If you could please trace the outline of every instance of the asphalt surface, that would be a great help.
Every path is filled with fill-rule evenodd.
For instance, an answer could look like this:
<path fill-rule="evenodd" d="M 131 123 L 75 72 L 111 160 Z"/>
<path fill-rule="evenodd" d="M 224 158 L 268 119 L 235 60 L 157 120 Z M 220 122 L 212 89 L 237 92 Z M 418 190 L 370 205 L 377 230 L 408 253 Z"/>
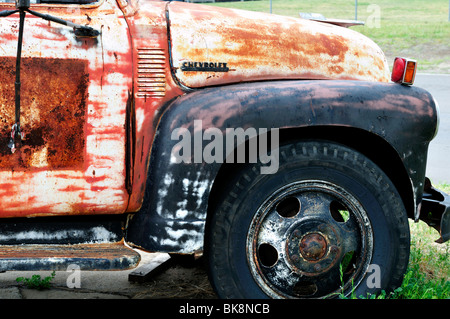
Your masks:
<path fill-rule="evenodd" d="M 81 271 L 79 278 L 79 287 L 70 288 L 70 282 L 75 283 L 69 278 L 74 272 L 56 272 L 56 277 L 52 280 L 51 289 L 41 290 L 30 289 L 16 282 L 16 278 L 21 277 L 30 278 L 34 275 L 39 275 L 43 278 L 50 275 L 50 271 L 21 272 L 13 271 L 0 273 L 0 299 L 119 299 L 156 298 L 172 296 L 166 292 L 171 289 L 176 290 L 178 281 L 194 276 L 198 278 L 199 283 L 194 280 L 188 280 L 189 285 L 196 287 L 206 278 L 202 269 L 196 267 L 184 270 L 172 268 L 155 279 L 162 280 L 163 284 L 172 283 L 172 287 L 167 286 L 167 289 L 157 288 L 161 291 L 151 291 L 156 289 L 151 280 L 145 283 L 138 283 L 129 281 L 129 274 L 136 269 L 120 271 Z M 440 131 L 430 146 L 427 168 L 427 175 L 435 183 L 445 182 L 450 183 L 450 128 L 450 75 L 417 74 L 415 85 L 423 88 L 431 92 L 440 105 Z M 138 267 L 142 267 L 160 258 L 164 258 L 165 254 L 146 253 L 139 250 L 142 259 Z M 214 298 L 210 291 L 206 291 L 204 296 L 199 298 Z M 208 290 L 208 288 L 199 287 L 199 291 Z"/>
<path fill-rule="evenodd" d="M 433 184 L 442 183 L 450 184 L 450 74 L 417 74 L 414 85 L 425 89 L 431 93 L 439 104 L 440 112 L 440 124 L 438 133 L 434 140 L 430 144 L 428 155 L 427 167 L 426 174 L 431 180 Z"/>

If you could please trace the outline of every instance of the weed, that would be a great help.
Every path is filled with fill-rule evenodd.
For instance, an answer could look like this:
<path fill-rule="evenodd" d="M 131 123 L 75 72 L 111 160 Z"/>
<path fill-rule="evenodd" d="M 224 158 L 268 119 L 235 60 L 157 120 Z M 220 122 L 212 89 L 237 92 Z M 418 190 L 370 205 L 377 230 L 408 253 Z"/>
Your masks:
<path fill-rule="evenodd" d="M 51 275 L 46 277 L 43 280 L 40 275 L 34 275 L 33 274 L 31 278 L 20 277 L 16 278 L 17 283 L 18 282 L 23 282 L 28 288 L 40 290 L 49 289 L 50 287 L 51 280 L 55 277 L 55 271 L 53 271 Z"/>

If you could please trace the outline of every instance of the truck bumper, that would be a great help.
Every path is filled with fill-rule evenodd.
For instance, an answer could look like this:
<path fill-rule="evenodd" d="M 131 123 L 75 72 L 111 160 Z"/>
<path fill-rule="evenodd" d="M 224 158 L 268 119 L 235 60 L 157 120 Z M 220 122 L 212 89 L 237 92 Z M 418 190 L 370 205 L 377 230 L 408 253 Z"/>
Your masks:
<path fill-rule="evenodd" d="M 430 226 L 438 230 L 441 236 L 437 241 L 441 243 L 448 241 L 450 238 L 450 195 L 447 194 L 437 189 L 432 186 L 430 180 L 426 178 L 419 219 L 424 221 Z"/>

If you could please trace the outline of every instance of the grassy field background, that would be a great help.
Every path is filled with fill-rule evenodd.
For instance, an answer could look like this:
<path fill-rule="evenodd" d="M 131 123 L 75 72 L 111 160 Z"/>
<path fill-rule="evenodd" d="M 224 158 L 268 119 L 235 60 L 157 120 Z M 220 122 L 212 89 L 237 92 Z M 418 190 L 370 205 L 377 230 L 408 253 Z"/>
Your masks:
<path fill-rule="evenodd" d="M 367 24 L 351 28 L 364 34 L 374 40 L 385 52 L 391 66 L 395 56 L 404 56 L 418 60 L 419 71 L 433 73 L 450 73 L 450 37 L 449 0 L 400 0 L 396 1 L 382 0 L 375 0 L 371 1 L 358 1 L 357 19 Z M 350 0 L 272 0 L 272 14 L 299 17 L 299 12 L 320 13 L 329 18 L 349 19 L 354 21 L 355 15 L 355 0 Z M 253 11 L 270 12 L 270 0 L 260 0 L 258 1 L 245 1 L 213 3 L 209 5 L 236 8 Z M 379 27 L 375 22 L 376 9 L 379 13 Z"/>
<path fill-rule="evenodd" d="M 366 22 L 365 26 L 351 27 L 356 31 L 360 32 L 374 40 L 384 50 L 391 66 L 395 56 L 403 56 L 415 59 L 419 62 L 419 71 L 431 73 L 450 73 L 450 37 L 449 0 L 400 0 L 396 1 L 380 0 L 372 1 L 358 1 L 358 9 L 357 16 L 358 20 Z M 450 299 L 450 243 L 440 244 L 434 243 L 439 236 L 438 232 L 421 222 L 417 223 L 411 222 L 411 252 L 409 265 L 402 286 L 390 295 L 382 295 L 377 298 L 410 299 Z M 320 13 L 329 18 L 348 19 L 353 20 L 355 16 L 355 0 L 332 0 L 328 1 L 320 0 L 272 0 L 272 14 L 299 17 L 299 12 Z M 228 2 L 213 3 L 209 5 L 235 8 L 253 11 L 270 12 L 270 0 L 258 0 L 260 1 Z M 450 184 L 442 184 L 437 187 L 450 194 Z M 373 18 L 374 9 L 379 10 L 379 26 Z"/>

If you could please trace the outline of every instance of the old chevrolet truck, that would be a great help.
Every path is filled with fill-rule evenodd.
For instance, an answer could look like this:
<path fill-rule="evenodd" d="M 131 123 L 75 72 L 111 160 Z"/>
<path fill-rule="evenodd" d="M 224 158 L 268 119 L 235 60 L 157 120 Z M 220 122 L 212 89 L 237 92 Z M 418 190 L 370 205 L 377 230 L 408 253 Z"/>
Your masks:
<path fill-rule="evenodd" d="M 440 241 L 449 240 L 449 196 L 432 187 L 425 175 L 428 145 L 438 131 L 439 112 L 436 102 L 426 90 L 411 86 L 415 72 L 415 62 L 401 57 L 394 65 L 392 77 L 384 53 L 369 39 L 335 21 L 322 22 L 177 2 L 141 0 L 19 0 L 15 4 L 7 0 L 0 4 L 0 271 L 50 269 L 65 270 L 68 264 L 77 264 L 83 269 L 124 269 L 137 266 L 140 255 L 129 246 L 152 252 L 204 256 L 212 285 L 220 298 L 324 298 L 352 292 L 358 296 L 399 287 L 409 259 L 410 237 L 408 219 L 423 220 L 440 231 Z M 232 144 L 224 142 L 233 132 Z"/>

